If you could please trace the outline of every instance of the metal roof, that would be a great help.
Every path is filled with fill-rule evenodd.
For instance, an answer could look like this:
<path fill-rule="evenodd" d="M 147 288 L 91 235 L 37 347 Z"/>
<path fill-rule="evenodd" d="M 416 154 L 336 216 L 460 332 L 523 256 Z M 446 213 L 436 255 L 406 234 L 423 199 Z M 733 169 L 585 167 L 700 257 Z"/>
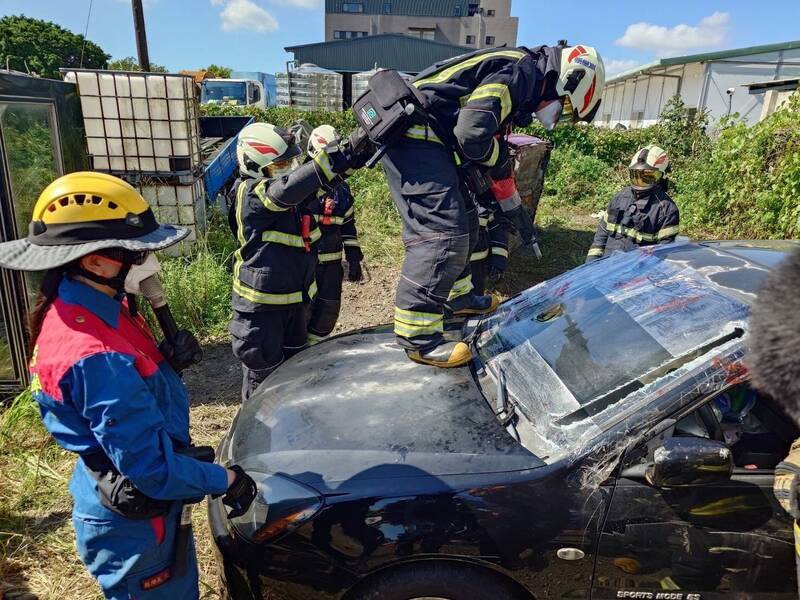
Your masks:
<path fill-rule="evenodd" d="M 456 17 L 467 16 L 467 10 L 468 0 L 359 0 L 348 3 L 363 4 L 363 13 L 344 12 L 342 8 L 343 0 L 326 0 L 325 7 L 326 13 L 363 14 L 385 14 L 411 16 Z M 383 8 L 386 4 L 391 5 L 390 12 L 385 13 Z M 455 14 L 456 7 L 460 7 L 460 15 Z"/>
<path fill-rule="evenodd" d="M 786 42 L 747 47 L 735 49 L 660 59 L 623 72 L 608 80 L 607 85 L 615 82 L 620 81 L 653 69 L 698 62 L 707 62 L 731 58 L 800 48 L 800 39 Z"/>
<path fill-rule="evenodd" d="M 770 80 L 741 84 L 741 87 L 747 87 L 750 94 L 764 93 L 768 90 L 776 90 L 781 91 L 798 89 L 800 86 L 800 77 L 795 77 L 793 78 L 784 78 L 776 80 Z"/>
<path fill-rule="evenodd" d="M 434 63 L 475 50 L 468 48 L 429 40 L 425 40 L 402 34 L 390 33 L 372 36 L 286 47 L 286 52 L 292 52 L 299 63 L 310 63 L 339 72 L 361 72 L 373 69 L 377 63 L 379 67 L 395 69 L 409 73 L 418 73 Z"/>

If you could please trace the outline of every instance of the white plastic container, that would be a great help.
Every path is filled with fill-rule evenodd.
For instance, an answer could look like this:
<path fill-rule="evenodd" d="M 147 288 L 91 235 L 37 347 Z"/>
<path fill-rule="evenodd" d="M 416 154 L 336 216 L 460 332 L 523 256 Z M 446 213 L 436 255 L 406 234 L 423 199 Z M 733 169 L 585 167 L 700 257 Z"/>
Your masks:
<path fill-rule="evenodd" d="M 111 171 L 120 174 L 134 173 L 158 176 L 178 175 L 184 177 L 199 173 L 202 166 L 200 151 L 198 118 L 199 114 L 193 79 L 189 76 L 170 74 L 85 70 L 64 70 L 64 80 L 77 84 L 80 96 L 88 147 L 95 169 Z"/>
<path fill-rule="evenodd" d="M 310 111 L 320 110 L 339 111 L 343 110 L 343 77 L 338 73 L 307 63 L 289 73 L 276 73 L 277 100 L 279 105 L 296 107 L 301 110 Z"/>

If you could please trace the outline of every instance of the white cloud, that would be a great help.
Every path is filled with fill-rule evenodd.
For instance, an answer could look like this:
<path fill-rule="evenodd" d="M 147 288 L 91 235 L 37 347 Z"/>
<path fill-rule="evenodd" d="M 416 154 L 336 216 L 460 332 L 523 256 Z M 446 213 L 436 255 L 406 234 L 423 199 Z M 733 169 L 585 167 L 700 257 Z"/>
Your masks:
<path fill-rule="evenodd" d="M 612 77 L 639 65 L 640 61 L 629 59 L 610 59 L 604 62 L 606 77 Z"/>
<path fill-rule="evenodd" d="M 307 9 L 315 9 L 322 8 L 323 4 L 323 0 L 270 0 L 273 4 L 293 6 L 295 7 Z"/>
<path fill-rule="evenodd" d="M 659 56 L 676 55 L 691 49 L 700 48 L 718 47 L 726 42 L 728 36 L 730 21 L 730 14 L 726 12 L 715 12 L 700 21 L 697 25 L 680 24 L 671 28 L 644 22 L 634 23 L 628 26 L 623 36 L 616 40 L 615 44 L 619 46 L 653 51 Z"/>
<path fill-rule="evenodd" d="M 250 0 L 210 0 L 215 5 L 224 5 L 224 9 L 220 12 L 222 30 L 228 32 L 243 30 L 249 30 L 259 32 L 270 32 L 278 29 L 278 22 L 270 13 Z"/>

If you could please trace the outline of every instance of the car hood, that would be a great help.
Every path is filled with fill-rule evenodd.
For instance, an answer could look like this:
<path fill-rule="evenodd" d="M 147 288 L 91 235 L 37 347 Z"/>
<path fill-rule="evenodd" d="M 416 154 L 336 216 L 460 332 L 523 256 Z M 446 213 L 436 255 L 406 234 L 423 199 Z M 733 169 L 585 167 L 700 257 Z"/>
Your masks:
<path fill-rule="evenodd" d="M 468 368 L 442 369 L 412 363 L 394 341 L 393 334 L 379 330 L 367 330 L 331 339 L 293 357 L 272 374 L 245 404 L 232 427 L 222 453 L 228 460 L 257 471 L 282 473 L 313 485 L 362 478 L 383 478 L 510 471 L 542 466 L 542 462 L 516 442 L 503 428 L 481 394 Z"/>

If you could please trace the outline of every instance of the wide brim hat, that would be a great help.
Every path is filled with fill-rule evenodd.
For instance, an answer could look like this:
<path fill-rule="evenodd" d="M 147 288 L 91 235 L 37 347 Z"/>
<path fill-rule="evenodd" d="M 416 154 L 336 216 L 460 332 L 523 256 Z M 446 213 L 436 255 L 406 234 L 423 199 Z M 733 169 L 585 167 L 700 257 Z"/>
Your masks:
<path fill-rule="evenodd" d="M 41 194 L 34 208 L 28 236 L 23 239 L 0 243 L 0 267 L 24 271 L 41 271 L 60 267 L 80 258 L 104 249 L 115 248 L 141 252 L 163 250 L 185 239 L 191 232 L 186 228 L 158 223 L 149 205 L 132 186 L 113 176 L 95 172 L 78 172 L 61 177 L 50 184 Z"/>

